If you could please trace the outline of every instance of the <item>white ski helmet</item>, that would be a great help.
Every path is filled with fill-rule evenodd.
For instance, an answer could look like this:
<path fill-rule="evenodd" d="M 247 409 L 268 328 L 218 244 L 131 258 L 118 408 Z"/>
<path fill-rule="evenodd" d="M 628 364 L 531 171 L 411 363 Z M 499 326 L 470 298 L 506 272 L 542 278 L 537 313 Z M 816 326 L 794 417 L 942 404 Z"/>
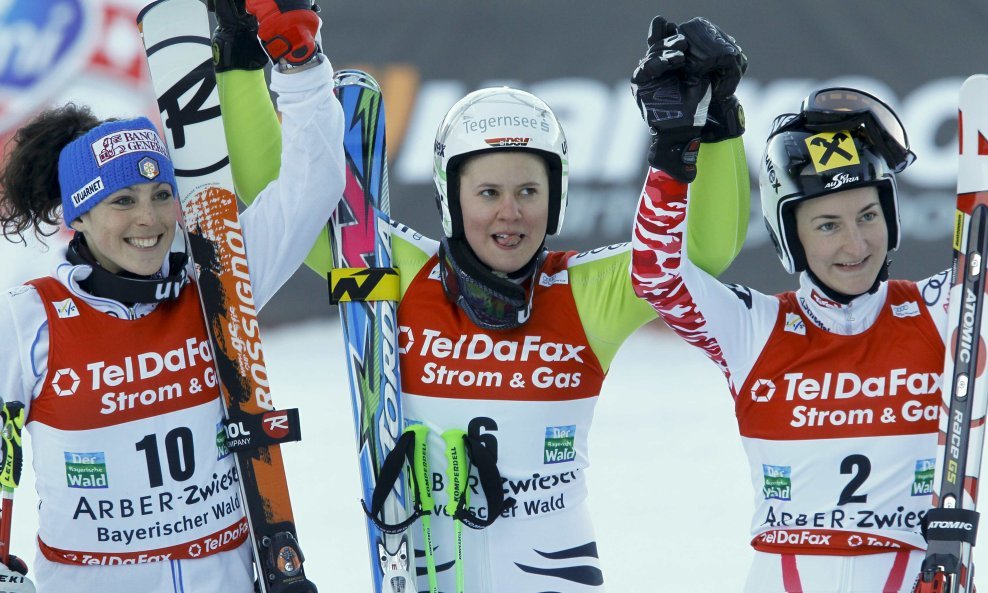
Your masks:
<path fill-rule="evenodd" d="M 459 170 L 466 158 L 488 151 L 499 150 L 528 151 L 542 156 L 546 160 L 549 176 L 549 213 L 546 233 L 556 235 L 561 229 L 567 203 L 568 181 L 568 149 L 564 133 L 556 117 L 546 103 L 528 92 L 507 87 L 481 89 L 470 93 L 456 103 L 449 111 L 438 129 L 434 147 L 434 178 L 444 234 L 451 238 L 463 236 L 462 215 L 459 202 Z"/>
<path fill-rule="evenodd" d="M 900 242 L 899 207 L 895 175 L 915 160 L 900 122 L 889 107 L 874 97 L 855 89 L 835 88 L 814 92 L 804 101 L 800 113 L 777 117 L 759 165 L 760 198 L 764 220 L 783 266 L 789 274 L 807 269 L 806 257 L 796 231 L 794 206 L 801 201 L 858 187 L 876 186 L 888 231 L 888 251 L 896 251 Z"/>

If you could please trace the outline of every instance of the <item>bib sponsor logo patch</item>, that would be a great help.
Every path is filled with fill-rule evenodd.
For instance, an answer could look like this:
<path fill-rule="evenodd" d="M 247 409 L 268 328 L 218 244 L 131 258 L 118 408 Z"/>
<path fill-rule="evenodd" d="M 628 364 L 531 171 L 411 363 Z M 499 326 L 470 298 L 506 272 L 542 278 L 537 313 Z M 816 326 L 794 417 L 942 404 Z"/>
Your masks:
<path fill-rule="evenodd" d="M 917 302 L 913 301 L 909 301 L 898 305 L 892 305 L 892 312 L 895 317 L 902 318 L 920 316 L 920 310 Z"/>
<path fill-rule="evenodd" d="M 776 390 L 774 383 L 768 379 L 759 379 L 754 384 L 751 390 L 751 396 L 753 401 L 758 402 L 766 402 L 770 401 Z"/>
<path fill-rule="evenodd" d="M 405 354 L 411 350 L 415 342 L 413 330 L 408 326 L 401 325 L 399 328 L 399 354 Z"/>
<path fill-rule="evenodd" d="M 791 500 L 791 466 L 779 466 L 763 464 L 763 494 L 765 499 Z"/>
<path fill-rule="evenodd" d="M 784 331 L 800 335 L 806 335 L 806 326 L 801 316 L 793 313 L 787 313 L 784 327 Z"/>
<path fill-rule="evenodd" d="M 914 481 L 911 488 L 911 496 L 922 496 L 932 494 L 935 469 L 935 458 L 921 459 L 916 461 Z"/>
<path fill-rule="evenodd" d="M 216 425 L 216 435 L 217 459 L 221 459 L 230 454 L 227 444 L 225 428 L 223 422 L 218 422 Z"/>
<path fill-rule="evenodd" d="M 73 300 L 70 298 L 63 301 L 53 302 L 52 305 L 56 312 L 58 317 L 62 319 L 77 317 L 80 315 L 79 311 Z"/>
<path fill-rule="evenodd" d="M 79 387 L 80 383 L 80 378 L 76 372 L 70 368 L 65 368 L 57 371 L 54 376 L 51 383 L 53 389 L 56 394 L 61 397 L 70 396 L 74 394 Z"/>
<path fill-rule="evenodd" d="M 575 439 L 576 425 L 546 427 L 545 431 L 544 464 L 559 463 L 572 461 L 576 458 L 575 445 Z"/>
<path fill-rule="evenodd" d="M 68 488 L 108 488 L 108 479 L 105 460 L 105 454 L 101 452 L 80 453 L 64 452 L 67 484 Z"/>
<path fill-rule="evenodd" d="M 556 274 L 551 275 L 543 273 L 540 278 L 539 283 L 542 286 L 547 288 L 557 284 L 568 284 L 568 270 L 564 270 Z"/>

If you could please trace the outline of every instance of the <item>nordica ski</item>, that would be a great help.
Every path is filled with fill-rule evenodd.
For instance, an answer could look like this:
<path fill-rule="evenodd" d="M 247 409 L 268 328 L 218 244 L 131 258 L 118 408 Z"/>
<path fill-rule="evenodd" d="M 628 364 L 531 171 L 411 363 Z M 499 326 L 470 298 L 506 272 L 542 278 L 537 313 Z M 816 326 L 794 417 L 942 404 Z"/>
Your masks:
<path fill-rule="evenodd" d="M 336 73 L 336 94 L 343 107 L 346 127 L 344 142 L 347 164 L 347 180 L 344 195 L 328 227 L 335 266 L 330 279 L 331 301 L 339 305 L 346 351 L 363 496 L 368 512 L 367 525 L 374 593 L 404 593 L 417 591 L 413 541 L 407 519 L 416 516 L 407 467 L 403 472 L 400 461 L 393 467 L 391 484 L 381 480 L 382 488 L 376 488 L 385 463 L 403 437 L 403 418 L 400 392 L 398 335 L 396 315 L 399 296 L 399 276 L 391 266 L 390 208 L 385 147 L 385 114 L 379 85 L 372 77 L 360 71 L 341 71 Z M 402 446 L 417 435 L 412 433 Z"/>
<path fill-rule="evenodd" d="M 986 283 L 985 274 L 988 261 L 988 106 L 988 75 L 976 75 L 967 79 L 961 89 L 959 108 L 959 167 L 953 250 L 952 283 L 949 299 L 947 334 L 957 341 L 947 351 L 944 372 L 943 404 L 941 411 L 934 505 L 924 519 L 928 547 L 921 573 L 914 587 L 915 593 L 974 593 L 972 554 L 977 532 L 978 516 L 976 508 L 988 396 L 988 379 L 985 375 L 985 338 L 988 334 L 984 312 Z"/>
<path fill-rule="evenodd" d="M 237 205 L 225 142 L 211 53 L 207 7 L 198 0 L 160 0 L 148 6 L 137 16 L 176 174 L 187 239 L 197 273 L 196 283 L 212 348 L 212 354 L 227 416 L 226 440 L 217 444 L 234 453 L 253 548 L 259 586 L 262 593 L 309 593 L 317 590 L 305 577 L 279 443 L 299 439 L 298 410 L 275 410 L 270 396 Z"/>

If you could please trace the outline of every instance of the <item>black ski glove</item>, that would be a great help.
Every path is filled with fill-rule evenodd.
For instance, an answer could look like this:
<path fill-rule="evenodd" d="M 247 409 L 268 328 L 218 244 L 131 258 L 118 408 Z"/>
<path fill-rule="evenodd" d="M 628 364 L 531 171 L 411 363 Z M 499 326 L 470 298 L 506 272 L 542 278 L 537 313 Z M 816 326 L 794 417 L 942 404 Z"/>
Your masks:
<path fill-rule="evenodd" d="M 688 44 L 685 67 L 687 80 L 709 80 L 712 88 L 712 96 L 701 138 L 703 142 L 715 142 L 741 136 L 745 130 L 743 109 L 734 93 L 747 68 L 747 58 L 735 39 L 705 18 L 697 17 L 679 25 L 679 32 L 685 36 Z"/>
<path fill-rule="evenodd" d="M 688 42 L 677 26 L 657 15 L 651 22 L 646 56 L 640 61 L 631 79 L 633 92 L 642 115 L 649 127 L 652 138 L 647 157 L 651 166 L 664 171 L 678 180 L 689 184 L 695 179 L 697 155 L 711 97 L 711 84 L 705 79 L 695 76 L 689 77 L 684 69 Z"/>
<path fill-rule="evenodd" d="M 17 556 L 10 554 L 8 557 L 8 562 L 5 564 L 0 564 L 3 567 L 12 572 L 25 576 L 28 574 L 28 568 L 25 562 Z"/>
<path fill-rule="evenodd" d="M 258 23 L 254 16 L 246 12 L 244 0 L 207 0 L 208 10 L 215 13 L 217 26 L 213 33 L 212 44 L 214 67 L 217 73 L 232 70 L 256 70 L 264 68 L 269 62 L 268 56 L 264 51 L 258 39 Z"/>

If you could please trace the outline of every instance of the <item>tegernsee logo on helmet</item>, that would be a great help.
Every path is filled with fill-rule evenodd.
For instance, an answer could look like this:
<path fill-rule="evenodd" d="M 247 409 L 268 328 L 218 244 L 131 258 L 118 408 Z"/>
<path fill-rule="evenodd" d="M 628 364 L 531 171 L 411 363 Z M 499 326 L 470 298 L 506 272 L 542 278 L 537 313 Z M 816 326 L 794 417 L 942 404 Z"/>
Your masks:
<path fill-rule="evenodd" d="M 497 341 L 485 334 L 461 334 L 455 342 L 452 338 L 443 337 L 441 332 L 428 329 L 422 331 L 424 338 L 420 351 L 420 356 L 430 356 L 441 359 L 447 358 L 473 360 L 484 360 L 492 357 L 496 360 L 505 362 L 526 361 L 536 358 L 545 362 L 557 362 L 572 361 L 583 363 L 580 353 L 587 346 L 552 342 L 542 342 L 541 336 L 525 336 L 523 342 L 508 340 Z"/>
<path fill-rule="evenodd" d="M 833 176 L 831 181 L 824 185 L 824 189 L 837 189 L 846 184 L 858 182 L 860 181 L 860 176 L 856 175 L 851 175 L 847 173 L 840 173 Z"/>
<path fill-rule="evenodd" d="M 154 130 L 142 130 L 124 130 L 104 136 L 92 143 L 91 147 L 98 166 L 102 167 L 111 161 L 119 157 L 136 152 L 155 152 L 167 157 L 167 150 L 164 144 Z"/>
<path fill-rule="evenodd" d="M 549 132 L 550 128 L 548 121 L 545 119 L 541 119 L 516 115 L 500 115 L 483 118 L 473 118 L 465 117 L 462 122 L 464 132 L 469 133 L 485 133 L 491 130 L 508 127 L 513 128 L 527 128 L 544 132 Z"/>
<path fill-rule="evenodd" d="M 531 139 L 528 137 L 503 137 L 499 138 L 489 138 L 484 140 L 489 146 L 496 147 L 524 147 L 528 145 Z"/>
<path fill-rule="evenodd" d="M 786 400 L 791 401 L 798 397 L 803 400 L 830 399 L 845 399 L 862 395 L 869 397 L 895 396 L 905 392 L 914 396 L 934 394 L 939 392 L 941 387 L 941 375 L 937 373 L 909 373 L 908 369 L 891 369 L 888 376 L 872 377 L 862 377 L 852 372 L 825 373 L 821 379 L 810 378 L 801 373 L 788 373 L 783 376 L 786 382 Z"/>

